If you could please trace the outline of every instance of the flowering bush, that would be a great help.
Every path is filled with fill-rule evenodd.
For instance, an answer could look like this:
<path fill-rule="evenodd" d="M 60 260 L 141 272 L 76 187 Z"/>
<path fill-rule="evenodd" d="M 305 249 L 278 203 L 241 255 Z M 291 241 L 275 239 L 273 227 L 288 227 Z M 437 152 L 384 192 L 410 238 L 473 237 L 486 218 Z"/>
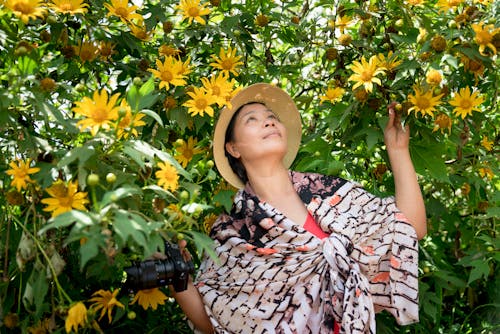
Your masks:
<path fill-rule="evenodd" d="M 190 332 L 183 315 L 164 287 L 132 292 L 124 288 L 124 268 L 163 249 L 164 241 L 186 240 L 197 265 L 202 252 L 211 250 L 207 232 L 218 213 L 229 209 L 234 190 L 217 175 L 211 156 L 211 132 L 218 113 L 239 89 L 254 82 L 268 81 L 287 90 L 297 102 L 304 122 L 303 145 L 292 168 L 337 175 L 362 182 L 366 188 L 382 196 L 393 192 L 390 168 L 382 140 L 388 102 L 399 101 L 397 108 L 412 131 L 411 151 L 427 203 L 429 234 L 421 243 L 421 323 L 412 326 L 397 328 L 390 317 L 379 315 L 379 333 L 408 332 L 487 333 L 498 327 L 499 270 L 498 209 L 498 50 L 500 46 L 500 29 L 496 24 L 499 2 L 485 0 L 325 1 L 263 1 L 195 0 L 130 2 L 126 0 L 0 0 L 0 130 L 2 178 L 0 182 L 1 332 L 18 331 L 33 333 L 91 331 Z"/>

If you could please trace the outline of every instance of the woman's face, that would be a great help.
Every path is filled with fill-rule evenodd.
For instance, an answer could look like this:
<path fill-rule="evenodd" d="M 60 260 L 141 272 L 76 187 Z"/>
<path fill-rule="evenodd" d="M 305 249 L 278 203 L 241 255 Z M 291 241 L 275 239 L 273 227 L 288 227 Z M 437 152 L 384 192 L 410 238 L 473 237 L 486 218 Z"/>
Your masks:
<path fill-rule="evenodd" d="M 233 140 L 226 144 L 226 149 L 230 154 L 236 158 L 241 159 L 244 165 L 248 162 L 256 159 L 267 158 L 271 156 L 278 157 L 281 161 L 287 151 L 287 134 L 286 129 L 274 113 L 265 106 L 259 103 L 253 103 L 244 106 L 239 112 L 236 117 L 233 130 Z"/>

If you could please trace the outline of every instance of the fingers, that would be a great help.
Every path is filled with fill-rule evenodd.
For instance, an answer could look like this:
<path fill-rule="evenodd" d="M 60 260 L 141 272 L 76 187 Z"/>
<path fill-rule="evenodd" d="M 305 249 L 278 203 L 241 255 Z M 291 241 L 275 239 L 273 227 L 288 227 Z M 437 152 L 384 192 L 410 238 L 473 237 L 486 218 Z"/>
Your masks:
<path fill-rule="evenodd" d="M 187 261 L 191 261 L 192 259 L 192 257 L 190 253 L 186 247 L 187 247 L 187 241 L 183 239 L 182 239 L 178 241 L 179 248 L 184 260 Z"/>
<path fill-rule="evenodd" d="M 395 118 L 397 121 L 398 116 L 395 109 L 397 102 L 393 101 L 395 102 L 391 102 L 387 107 L 389 116 L 388 124 L 387 122 L 386 129 L 392 128 L 396 123 L 395 122 Z"/>

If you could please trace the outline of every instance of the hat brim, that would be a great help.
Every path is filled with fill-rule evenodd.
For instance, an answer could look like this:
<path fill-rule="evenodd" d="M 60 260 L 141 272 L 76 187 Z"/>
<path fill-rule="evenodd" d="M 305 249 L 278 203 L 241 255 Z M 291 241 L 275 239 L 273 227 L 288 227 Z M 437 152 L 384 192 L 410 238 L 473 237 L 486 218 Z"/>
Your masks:
<path fill-rule="evenodd" d="M 244 184 L 240 178 L 234 173 L 225 154 L 225 137 L 227 128 L 234 114 L 241 106 L 251 102 L 259 102 L 264 104 L 272 111 L 276 114 L 287 130 L 287 152 L 283 159 L 283 163 L 286 168 L 290 167 L 294 160 L 298 151 L 301 140 L 302 127 L 300 114 L 292 98 L 283 90 L 270 84 L 264 83 L 258 83 L 249 86 L 238 92 L 230 101 L 231 108 L 226 107 L 222 109 L 214 130 L 213 145 L 213 151 L 215 163 L 219 172 L 223 178 L 233 186 L 239 189 L 243 188 Z"/>

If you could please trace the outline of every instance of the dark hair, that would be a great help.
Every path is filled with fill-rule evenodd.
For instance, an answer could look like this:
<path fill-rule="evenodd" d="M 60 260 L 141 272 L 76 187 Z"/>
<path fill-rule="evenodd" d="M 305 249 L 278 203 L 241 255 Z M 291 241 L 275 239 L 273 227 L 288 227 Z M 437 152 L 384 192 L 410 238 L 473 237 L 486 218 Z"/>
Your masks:
<path fill-rule="evenodd" d="M 248 177 L 244 166 L 240 159 L 236 158 L 229 153 L 226 148 L 226 143 L 234 140 L 234 128 L 236 119 L 242 108 L 248 105 L 257 103 L 265 106 L 265 104 L 261 102 L 255 102 L 251 101 L 253 102 L 248 102 L 242 105 L 236 110 L 228 124 L 225 135 L 224 148 L 225 155 L 227 158 L 230 166 L 232 170 L 240 179 L 244 183 L 248 182 Z"/>

